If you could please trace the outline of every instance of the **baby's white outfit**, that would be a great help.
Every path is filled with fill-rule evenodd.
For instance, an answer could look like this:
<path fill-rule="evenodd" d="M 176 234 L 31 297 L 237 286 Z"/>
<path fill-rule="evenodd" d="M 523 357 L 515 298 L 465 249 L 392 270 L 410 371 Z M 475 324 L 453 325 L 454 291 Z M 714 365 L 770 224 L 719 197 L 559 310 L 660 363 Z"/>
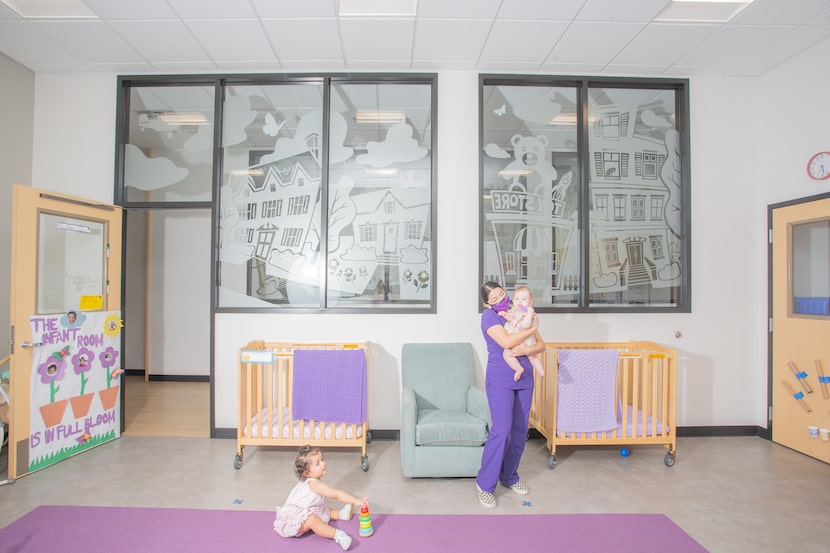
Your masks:
<path fill-rule="evenodd" d="M 282 507 L 277 507 L 274 523 L 274 531 L 284 537 L 294 537 L 300 535 L 298 533 L 304 521 L 312 514 L 318 515 L 327 524 L 331 519 L 330 510 L 326 505 L 324 496 L 312 492 L 309 487 L 309 482 L 318 479 L 309 478 L 297 483 L 290 493 Z"/>

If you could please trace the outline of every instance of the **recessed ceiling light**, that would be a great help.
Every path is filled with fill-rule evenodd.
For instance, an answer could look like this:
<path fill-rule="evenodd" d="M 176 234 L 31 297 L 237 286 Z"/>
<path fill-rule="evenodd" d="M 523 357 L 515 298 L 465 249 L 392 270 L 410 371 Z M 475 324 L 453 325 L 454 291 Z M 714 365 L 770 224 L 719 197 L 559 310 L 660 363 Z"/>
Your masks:
<path fill-rule="evenodd" d="M 66 18 L 75 19 L 98 19 L 97 14 L 88 8 L 82 0 L 0 0 L 5 5 L 16 13 L 21 17 L 27 19 L 37 19 L 41 18 L 56 19 L 62 19 Z"/>
<path fill-rule="evenodd" d="M 417 0 L 338 0 L 337 4 L 338 8 L 338 14 L 342 17 L 396 16 L 405 16 L 414 17 L 416 14 Z"/>
<path fill-rule="evenodd" d="M 360 110 L 355 115 L 355 122 L 363 124 L 390 123 L 406 123 L 406 114 L 402 112 L 396 111 Z"/>
<path fill-rule="evenodd" d="M 691 22 L 726 22 L 730 20 L 750 4 L 754 0 L 673 0 L 655 17 L 654 21 Z"/>

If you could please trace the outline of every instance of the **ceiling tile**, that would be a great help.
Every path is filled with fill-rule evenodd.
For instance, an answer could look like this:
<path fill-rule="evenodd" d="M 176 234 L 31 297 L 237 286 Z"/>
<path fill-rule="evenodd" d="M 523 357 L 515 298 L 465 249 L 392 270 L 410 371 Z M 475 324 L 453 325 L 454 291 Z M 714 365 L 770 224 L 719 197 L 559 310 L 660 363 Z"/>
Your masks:
<path fill-rule="evenodd" d="M 619 64 L 610 64 L 603 69 L 602 73 L 607 75 L 624 76 L 657 77 L 663 76 L 664 72 L 670 67 L 668 66 L 631 65 Z"/>
<path fill-rule="evenodd" d="M 267 19 L 263 21 L 263 27 L 280 60 L 329 60 L 342 59 L 343 55 L 338 34 L 337 21 L 333 19 L 297 19 L 289 20 Z"/>
<path fill-rule="evenodd" d="M 801 24 L 805 23 L 830 7 L 828 0 L 802 0 L 786 2 L 776 1 L 756 0 L 739 13 L 730 23 L 738 25 L 776 25 Z"/>
<path fill-rule="evenodd" d="M 69 21 L 35 21 L 30 23 L 37 29 L 45 33 L 70 53 L 85 62 L 138 62 L 143 61 L 137 52 L 109 26 L 101 21 L 79 20 Z"/>
<path fill-rule="evenodd" d="M 34 64 L 56 66 L 63 63 L 69 64 L 82 63 L 79 59 L 54 42 L 48 39 L 26 22 L 20 20 L 16 21 L 0 21 L 0 50 L 6 55 L 24 65 Z"/>
<path fill-rule="evenodd" d="M 643 23 L 608 23 L 575 21 L 571 25 L 559 41 L 546 61 L 561 63 L 603 63 L 614 58 L 632 39 L 643 27 Z"/>
<path fill-rule="evenodd" d="M 671 74 L 708 75 L 756 73 L 762 68 L 771 68 L 830 35 L 830 0 L 758 0 L 726 24 L 665 24 L 652 21 L 666 0 L 419 0 L 415 16 L 381 18 L 340 18 L 335 12 L 338 0 L 83 0 L 103 19 L 83 21 L 25 20 L 0 3 L 0 52 L 36 71 L 82 70 L 103 71 L 112 66 L 150 63 L 155 70 L 214 71 L 231 66 L 236 71 L 318 71 L 322 68 L 380 70 L 495 70 L 531 72 L 598 68 L 605 74 L 616 71 L 628 74 L 671 66 Z"/>
<path fill-rule="evenodd" d="M 487 43 L 481 55 L 481 60 L 492 61 L 543 62 L 553 47 L 567 28 L 567 22 L 496 20 Z"/>
<path fill-rule="evenodd" d="M 414 60 L 440 60 L 455 61 L 462 60 L 477 61 L 484 45 L 491 25 L 491 21 L 485 20 L 420 19 L 416 22 L 413 55 Z"/>
<path fill-rule="evenodd" d="M 335 72 L 345 69 L 345 63 L 343 59 L 335 60 L 313 60 L 309 61 L 305 60 L 281 60 L 282 65 L 284 70 L 295 72 Z"/>
<path fill-rule="evenodd" d="M 187 20 L 186 24 L 197 40 L 208 53 L 215 62 L 232 61 L 247 61 L 276 60 L 275 55 L 267 38 L 259 22 L 254 20 Z"/>
<path fill-rule="evenodd" d="M 554 2 L 549 0 L 541 2 L 537 0 L 503 0 L 498 15 L 498 19 L 515 19 L 532 21 L 545 20 L 556 20 L 565 21 L 573 19 L 579 12 L 586 0 L 558 0 Z"/>
<path fill-rule="evenodd" d="M 493 19 L 497 13 L 502 0 L 456 0 L 452 1 L 442 0 L 418 0 L 417 14 L 418 18 L 452 18 L 475 19 Z"/>
<path fill-rule="evenodd" d="M 262 18 L 280 18 L 289 19 L 336 18 L 336 14 L 333 0 L 249 0 L 258 15 Z"/>
<path fill-rule="evenodd" d="M 135 20 L 168 19 L 178 18 L 166 0 L 84 0 L 85 4 L 103 19 L 108 20 Z"/>
<path fill-rule="evenodd" d="M 745 59 L 742 63 L 752 67 L 773 67 L 806 49 L 829 37 L 830 37 L 830 26 L 825 27 L 802 27 L 792 31 L 755 54 Z"/>
<path fill-rule="evenodd" d="M 156 70 L 152 64 L 145 62 L 132 63 L 120 62 L 116 62 L 114 63 L 88 63 L 89 67 L 95 71 L 124 74 L 144 74 Z"/>
<path fill-rule="evenodd" d="M 738 27 L 723 27 L 690 53 L 679 60 L 678 65 L 699 66 L 727 67 L 736 65 L 759 50 L 768 46 L 790 31 L 793 27 L 767 26 L 740 26 Z"/>
<path fill-rule="evenodd" d="M 562 75 L 589 75 L 601 73 L 605 66 L 602 64 L 589 64 L 545 63 L 541 67 L 541 72 Z"/>
<path fill-rule="evenodd" d="M 539 62 L 505 61 L 491 61 L 483 60 L 476 64 L 476 70 L 483 72 L 494 72 L 517 73 L 534 73 L 538 71 L 540 67 Z"/>
<path fill-rule="evenodd" d="M 215 0 L 211 1 L 199 0 L 167 0 L 172 7 L 182 19 L 235 19 L 256 18 L 256 13 L 248 0 Z"/>
<path fill-rule="evenodd" d="M 358 60 L 411 60 L 414 19 L 347 19 L 340 22 L 345 58 L 348 66 L 352 68 L 352 62 Z M 371 36 L 371 40 L 366 39 Z"/>
<path fill-rule="evenodd" d="M 282 72 L 282 67 L 280 62 L 276 60 L 224 60 L 215 62 L 217 67 L 221 71 L 238 73 L 253 72 Z"/>
<path fill-rule="evenodd" d="M 668 0 L 588 0 L 575 19 L 581 21 L 650 22 L 666 5 Z"/>
<path fill-rule="evenodd" d="M 410 69 L 411 65 L 409 60 L 348 60 L 346 66 L 348 70 L 371 71 L 383 72 L 386 71 L 406 71 Z"/>
<path fill-rule="evenodd" d="M 719 25 L 651 23 L 636 36 L 613 59 L 613 64 L 640 64 L 646 61 L 653 64 L 673 64 L 692 49 L 700 44 L 719 29 Z"/>
<path fill-rule="evenodd" d="M 138 51 L 143 58 L 151 62 L 176 61 L 207 61 L 211 59 L 191 33 L 187 26 L 179 21 L 120 21 L 110 23 L 110 26 Z"/>
<path fill-rule="evenodd" d="M 203 62 L 195 62 L 176 61 L 172 62 L 154 62 L 153 65 L 160 73 L 177 74 L 181 73 L 185 74 L 208 73 L 216 71 L 217 67 L 215 63 L 211 61 Z"/>
<path fill-rule="evenodd" d="M 14 11 L 9 8 L 4 4 L 0 4 L 0 21 L 8 20 L 21 21 L 21 18 Z"/>

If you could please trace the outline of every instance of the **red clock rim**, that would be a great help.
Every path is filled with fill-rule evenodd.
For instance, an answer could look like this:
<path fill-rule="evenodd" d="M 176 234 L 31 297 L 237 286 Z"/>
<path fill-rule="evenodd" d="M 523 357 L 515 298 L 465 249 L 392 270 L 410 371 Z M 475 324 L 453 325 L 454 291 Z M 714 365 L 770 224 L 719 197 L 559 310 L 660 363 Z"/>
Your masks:
<path fill-rule="evenodd" d="M 830 156 L 830 151 L 822 151 L 816 153 L 812 156 L 810 158 L 807 163 L 806 167 L 806 171 L 809 177 L 814 180 L 827 180 L 830 176 L 830 170 L 825 176 L 819 177 L 813 175 L 810 171 L 810 166 L 817 157 L 821 155 L 826 155 Z"/>

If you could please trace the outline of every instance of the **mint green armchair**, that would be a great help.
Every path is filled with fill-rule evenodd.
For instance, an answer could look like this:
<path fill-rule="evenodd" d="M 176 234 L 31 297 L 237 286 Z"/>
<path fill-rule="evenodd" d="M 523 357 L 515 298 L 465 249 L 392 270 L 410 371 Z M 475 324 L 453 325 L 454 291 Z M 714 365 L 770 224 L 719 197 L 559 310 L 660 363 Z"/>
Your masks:
<path fill-rule="evenodd" d="M 471 477 L 476 475 L 480 467 L 483 448 L 491 423 L 490 411 L 485 393 L 475 386 L 475 368 L 473 347 L 468 343 L 406 343 L 402 349 L 402 385 L 400 441 L 402 470 L 406 477 Z"/>

